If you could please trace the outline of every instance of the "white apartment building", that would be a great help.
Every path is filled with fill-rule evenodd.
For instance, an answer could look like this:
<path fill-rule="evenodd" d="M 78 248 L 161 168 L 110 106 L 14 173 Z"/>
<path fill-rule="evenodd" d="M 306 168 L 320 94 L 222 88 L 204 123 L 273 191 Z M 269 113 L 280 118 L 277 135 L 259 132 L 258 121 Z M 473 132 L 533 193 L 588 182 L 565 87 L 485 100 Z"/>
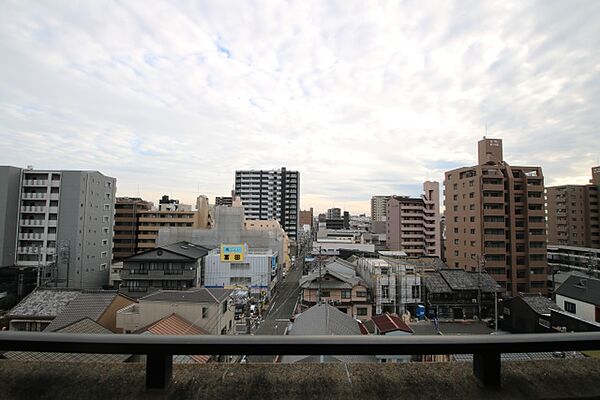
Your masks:
<path fill-rule="evenodd" d="M 392 197 L 388 195 L 376 195 L 371 198 L 371 221 L 386 221 L 387 201 Z"/>
<path fill-rule="evenodd" d="M 297 237 L 300 205 L 299 200 L 300 179 L 298 171 L 289 171 L 284 168 L 277 170 L 244 170 L 235 172 L 235 194 L 240 198 L 245 210 L 245 217 L 250 220 L 277 220 L 290 239 L 295 241 Z"/>

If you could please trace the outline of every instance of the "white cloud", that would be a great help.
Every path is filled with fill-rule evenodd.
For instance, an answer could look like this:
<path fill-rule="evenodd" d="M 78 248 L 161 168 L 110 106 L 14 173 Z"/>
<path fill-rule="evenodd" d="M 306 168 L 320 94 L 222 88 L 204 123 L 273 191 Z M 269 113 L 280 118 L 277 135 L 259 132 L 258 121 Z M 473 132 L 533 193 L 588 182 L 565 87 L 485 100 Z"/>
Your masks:
<path fill-rule="evenodd" d="M 301 170 L 302 206 L 322 209 L 336 205 L 368 213 L 370 195 L 388 193 L 417 195 L 424 179 L 442 179 L 443 170 L 475 162 L 476 142 L 488 126 L 488 136 L 503 137 L 507 162 L 543 166 L 548 184 L 587 182 L 590 166 L 599 163 L 598 136 L 600 91 L 600 4 L 592 0 L 571 2 L 381 2 L 280 2 L 249 3 L 228 1 L 152 3 L 146 2 L 63 4 L 20 1 L 4 2 L 0 21 L 0 132 L 4 165 L 97 169 L 118 179 L 119 195 L 138 194 L 154 201 L 164 192 L 191 203 L 198 191 L 211 197 L 230 193 L 235 168 L 277 168 L 281 166 Z"/>

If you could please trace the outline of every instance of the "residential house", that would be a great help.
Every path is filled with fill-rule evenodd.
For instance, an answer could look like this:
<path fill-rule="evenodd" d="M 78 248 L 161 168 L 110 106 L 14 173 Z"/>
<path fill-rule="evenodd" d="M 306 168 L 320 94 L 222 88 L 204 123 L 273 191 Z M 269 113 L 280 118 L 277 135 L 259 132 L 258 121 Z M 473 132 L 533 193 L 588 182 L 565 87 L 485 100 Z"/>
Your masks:
<path fill-rule="evenodd" d="M 544 333 L 552 331 L 550 318 L 552 310 L 562 310 L 551 300 L 538 294 L 534 294 L 520 293 L 519 295 L 509 299 L 505 299 L 502 303 L 502 309 L 497 311 L 502 314 L 501 323 L 502 329 L 513 333 Z"/>
<path fill-rule="evenodd" d="M 371 300 L 368 295 L 368 286 L 357 274 L 354 265 L 342 259 L 334 257 L 330 259 L 320 268 L 316 268 L 300 279 L 301 297 L 301 304 L 303 308 L 309 308 L 319 303 L 319 301 L 331 304 L 341 311 L 351 316 L 361 320 L 369 319 L 372 314 L 372 305 Z"/>
<path fill-rule="evenodd" d="M 10 330 L 27 331 L 57 331 L 77 321 L 88 318 L 114 333 L 122 332 L 116 327 L 116 312 L 120 309 L 134 303 L 134 300 L 115 291 L 85 290 L 50 288 L 37 288 L 6 314 Z"/>
<path fill-rule="evenodd" d="M 323 303 L 315 305 L 298 315 L 288 330 L 287 334 L 293 336 L 323 335 L 327 336 L 338 335 L 362 335 L 361 329 L 358 321 L 330 304 Z M 375 356 L 355 355 L 304 355 L 300 356 L 286 355 L 280 358 L 280 362 L 285 363 L 294 363 L 298 362 L 307 363 L 337 363 L 376 362 Z"/>
<path fill-rule="evenodd" d="M 172 314 L 176 314 L 185 320 L 192 321 L 194 325 L 214 335 L 223 334 L 231 334 L 233 330 L 235 308 L 230 299 L 233 290 L 216 288 L 202 288 L 184 291 L 172 290 L 160 290 L 139 299 L 138 303 L 125 307 L 117 312 L 117 327 L 121 329 L 126 333 L 132 333 L 157 321 Z"/>
<path fill-rule="evenodd" d="M 442 269 L 437 272 L 433 272 L 424 277 L 424 300 L 428 315 L 434 315 L 441 319 L 471 319 L 479 317 L 479 319 L 493 316 L 495 299 L 503 291 L 489 274 L 466 271 L 461 269 Z"/>
<path fill-rule="evenodd" d="M 586 321 L 595 322 L 600 322 L 600 280 L 596 279 L 571 276 L 555 291 L 556 303 L 560 306 L 567 312 L 576 316 Z"/>
<path fill-rule="evenodd" d="M 210 249 L 183 241 L 173 244 L 162 246 L 142 252 L 124 259 L 121 274 L 121 280 L 120 291 L 134 298 L 142 297 L 150 292 L 161 289 L 168 290 L 183 290 L 200 286 L 204 258 L 208 253 Z"/>

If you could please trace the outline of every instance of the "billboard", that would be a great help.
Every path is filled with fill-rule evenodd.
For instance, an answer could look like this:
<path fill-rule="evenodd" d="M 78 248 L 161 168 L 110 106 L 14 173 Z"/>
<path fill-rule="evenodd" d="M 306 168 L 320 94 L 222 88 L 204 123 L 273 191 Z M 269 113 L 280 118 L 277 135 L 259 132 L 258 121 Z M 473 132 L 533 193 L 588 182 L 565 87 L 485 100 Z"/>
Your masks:
<path fill-rule="evenodd" d="M 221 244 L 220 255 L 220 260 L 223 262 L 243 262 L 245 256 L 246 250 L 246 246 L 243 244 L 236 244 L 232 245 L 228 244 Z"/>

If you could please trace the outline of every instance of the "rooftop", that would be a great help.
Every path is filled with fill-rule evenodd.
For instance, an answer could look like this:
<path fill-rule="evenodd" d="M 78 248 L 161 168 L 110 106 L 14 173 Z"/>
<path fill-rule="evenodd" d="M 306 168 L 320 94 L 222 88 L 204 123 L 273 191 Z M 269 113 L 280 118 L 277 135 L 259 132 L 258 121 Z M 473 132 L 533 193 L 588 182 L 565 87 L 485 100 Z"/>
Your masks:
<path fill-rule="evenodd" d="M 575 276 L 571 276 L 560 286 L 555 290 L 556 295 L 560 295 L 581 301 L 583 302 L 600 306 L 600 280 L 589 278 L 583 278 Z"/>
<path fill-rule="evenodd" d="M 387 313 L 386 314 L 378 315 L 372 317 L 372 320 L 379 332 L 384 334 L 389 332 L 396 331 L 402 331 L 413 334 L 413 330 L 397 315 L 393 314 L 391 315 Z"/>
<path fill-rule="evenodd" d="M 66 306 L 80 294 L 80 291 L 73 289 L 52 289 L 37 289 L 32 292 L 7 313 L 7 317 L 40 317 L 53 318 L 62 313 Z"/>
<path fill-rule="evenodd" d="M 102 354 L 80 353 L 54 353 L 26 351 L 9 351 L 0 356 L 11 360 L 27 361 L 50 362 L 76 362 L 109 363 L 124 362 L 132 356 L 125 354 Z M 89 318 L 84 318 L 57 330 L 56 333 L 110 334 L 114 334 L 96 322 Z"/>
<path fill-rule="evenodd" d="M 551 300 L 546 297 L 536 294 L 522 293 L 518 295 L 530 308 L 538 314 L 543 315 L 550 315 L 551 310 L 563 310 Z"/>
<path fill-rule="evenodd" d="M 210 333 L 208 332 L 176 314 L 171 314 L 153 323 L 146 327 L 139 330 L 138 333 L 156 335 L 206 335 Z M 193 362 L 198 363 L 206 363 L 210 360 L 210 356 L 206 355 L 193 355 L 189 356 L 185 355 L 178 355 L 174 356 L 174 363 L 189 363 Z"/>
<path fill-rule="evenodd" d="M 65 306 L 63 310 L 48 326 L 46 330 L 50 332 L 55 331 L 83 318 L 89 318 L 94 321 L 98 320 L 118 295 L 117 291 L 94 291 L 92 292 L 85 292 L 81 293 Z"/>
<path fill-rule="evenodd" d="M 453 291 L 476 290 L 480 287 L 483 292 L 492 292 L 496 291 L 497 284 L 493 278 L 486 273 L 468 272 L 461 269 L 441 269 L 436 273 L 432 273 L 424 277 L 425 285 L 430 292 L 437 293 L 449 293 Z"/>
<path fill-rule="evenodd" d="M 230 296 L 233 290 L 229 289 L 213 288 L 205 288 L 200 288 L 182 291 L 180 290 L 160 290 L 139 299 L 140 302 L 147 301 L 157 301 L 180 302 L 203 303 L 219 303 Z"/>

